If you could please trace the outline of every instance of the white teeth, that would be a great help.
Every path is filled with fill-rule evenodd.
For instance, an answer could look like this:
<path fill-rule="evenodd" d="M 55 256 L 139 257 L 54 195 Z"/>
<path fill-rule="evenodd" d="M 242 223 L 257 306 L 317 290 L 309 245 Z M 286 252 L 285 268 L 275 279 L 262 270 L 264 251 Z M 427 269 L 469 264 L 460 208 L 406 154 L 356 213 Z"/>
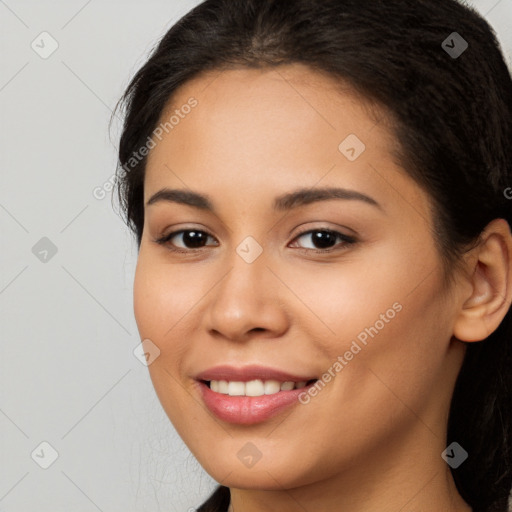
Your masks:
<path fill-rule="evenodd" d="M 280 391 L 280 382 L 275 380 L 269 380 L 264 382 L 264 390 L 266 395 L 274 394 Z"/>
<path fill-rule="evenodd" d="M 307 381 L 294 382 L 290 381 L 280 382 L 276 380 L 268 380 L 264 381 L 259 379 L 244 382 L 238 381 L 214 380 L 210 381 L 210 388 L 212 391 L 231 396 L 250 396 L 254 397 L 274 394 L 282 391 L 286 391 L 303 388 L 307 385 Z"/>
<path fill-rule="evenodd" d="M 244 382 L 240 382 L 232 381 L 234 382 L 229 382 L 228 387 L 228 394 L 231 396 L 240 396 L 245 395 L 245 384 Z"/>
<path fill-rule="evenodd" d="M 229 381 L 221 380 L 216 382 L 218 382 L 218 392 L 224 394 L 228 394 L 228 382 Z M 210 382 L 214 382 L 216 381 L 212 381 Z"/>
<path fill-rule="evenodd" d="M 259 380 L 254 380 L 246 382 L 245 387 L 245 392 L 246 396 L 261 396 L 265 394 L 263 381 Z"/>

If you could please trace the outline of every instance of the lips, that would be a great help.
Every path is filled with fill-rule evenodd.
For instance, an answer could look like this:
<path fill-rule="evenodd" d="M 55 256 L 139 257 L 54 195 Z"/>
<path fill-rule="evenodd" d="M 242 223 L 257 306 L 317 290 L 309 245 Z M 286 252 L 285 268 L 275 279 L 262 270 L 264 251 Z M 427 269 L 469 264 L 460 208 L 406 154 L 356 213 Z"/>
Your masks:
<path fill-rule="evenodd" d="M 307 391 L 317 381 L 316 377 L 303 374 L 294 374 L 281 370 L 254 365 L 241 368 L 227 366 L 218 366 L 204 371 L 196 375 L 200 396 L 209 410 L 220 419 L 229 423 L 248 425 L 263 422 L 292 406 L 299 404 L 299 395 Z M 261 394 L 261 389 L 253 394 L 248 390 L 260 387 L 264 382 L 265 394 Z"/>

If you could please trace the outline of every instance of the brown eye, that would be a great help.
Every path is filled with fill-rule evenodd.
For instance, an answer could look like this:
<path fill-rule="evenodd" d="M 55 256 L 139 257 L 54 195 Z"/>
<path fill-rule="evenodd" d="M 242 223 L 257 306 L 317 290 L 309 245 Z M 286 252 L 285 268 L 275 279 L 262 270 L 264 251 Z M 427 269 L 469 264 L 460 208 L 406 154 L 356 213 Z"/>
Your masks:
<path fill-rule="evenodd" d="M 188 230 L 182 230 L 171 233 L 155 241 L 163 245 L 169 245 L 172 250 L 173 246 L 178 250 L 190 250 L 204 248 L 209 238 L 215 239 L 205 231 L 190 229 Z"/>
<path fill-rule="evenodd" d="M 335 247 L 338 241 L 342 241 L 339 245 L 343 246 L 353 244 L 357 241 L 352 237 L 347 236 L 339 232 L 327 229 L 317 229 L 303 232 L 294 239 L 297 240 L 303 238 L 310 241 L 310 246 L 306 247 L 302 246 L 302 248 L 313 250 L 325 251 L 329 251 Z"/>

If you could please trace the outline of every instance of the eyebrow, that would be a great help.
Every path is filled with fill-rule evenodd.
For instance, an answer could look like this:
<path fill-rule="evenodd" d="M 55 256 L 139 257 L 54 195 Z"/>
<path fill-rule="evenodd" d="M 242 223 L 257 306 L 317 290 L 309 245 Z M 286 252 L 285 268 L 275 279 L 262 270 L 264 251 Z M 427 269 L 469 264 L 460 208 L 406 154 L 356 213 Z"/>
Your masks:
<path fill-rule="evenodd" d="M 343 188 L 303 188 L 282 195 L 275 198 L 273 208 L 276 211 L 286 211 L 316 202 L 336 199 L 347 200 L 356 200 L 364 202 L 377 208 L 384 211 L 382 206 L 373 198 L 357 191 Z M 148 206 L 160 202 L 171 202 L 185 205 L 197 208 L 202 210 L 214 212 L 215 210 L 212 202 L 208 196 L 196 192 L 185 190 L 164 188 L 152 195 L 145 205 Z"/>

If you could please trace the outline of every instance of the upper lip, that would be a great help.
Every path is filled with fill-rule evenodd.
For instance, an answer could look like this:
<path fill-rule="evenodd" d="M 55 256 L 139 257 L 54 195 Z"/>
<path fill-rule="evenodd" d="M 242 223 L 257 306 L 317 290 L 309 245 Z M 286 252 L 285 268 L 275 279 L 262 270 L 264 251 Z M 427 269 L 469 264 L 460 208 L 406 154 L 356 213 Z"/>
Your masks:
<path fill-rule="evenodd" d="M 195 379 L 204 381 L 219 380 L 245 382 L 253 380 L 276 380 L 282 382 L 290 381 L 297 382 L 302 382 L 316 379 L 316 376 L 299 375 L 290 373 L 282 370 L 256 365 L 250 365 L 238 368 L 233 366 L 225 365 L 213 367 L 203 371 L 196 375 Z"/>

